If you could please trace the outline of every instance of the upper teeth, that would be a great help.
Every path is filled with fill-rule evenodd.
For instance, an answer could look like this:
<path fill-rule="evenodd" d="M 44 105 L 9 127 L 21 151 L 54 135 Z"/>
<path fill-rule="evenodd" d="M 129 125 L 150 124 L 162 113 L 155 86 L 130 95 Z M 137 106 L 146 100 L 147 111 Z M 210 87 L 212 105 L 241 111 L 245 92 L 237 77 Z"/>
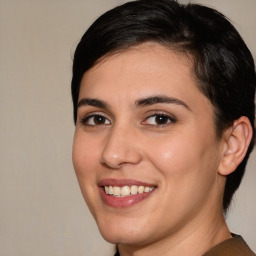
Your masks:
<path fill-rule="evenodd" d="M 125 186 L 121 187 L 113 186 L 105 186 L 105 190 L 106 194 L 116 196 L 118 197 L 123 196 L 136 195 L 134 194 L 141 193 L 139 194 L 146 192 L 144 193 L 152 191 L 154 188 L 155 187 L 141 186 L 133 185 L 131 186 Z"/>

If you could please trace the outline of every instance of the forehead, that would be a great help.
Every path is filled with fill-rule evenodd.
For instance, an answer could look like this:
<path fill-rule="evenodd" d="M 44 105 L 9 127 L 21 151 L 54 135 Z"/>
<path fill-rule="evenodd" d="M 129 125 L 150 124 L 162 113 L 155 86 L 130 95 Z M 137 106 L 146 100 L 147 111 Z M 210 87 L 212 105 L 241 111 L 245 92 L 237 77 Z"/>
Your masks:
<path fill-rule="evenodd" d="M 138 90 L 146 86 L 148 89 L 152 84 L 155 89 L 166 86 L 170 87 L 180 80 L 179 82 L 185 84 L 179 89 L 185 88 L 188 82 L 194 84 L 196 89 L 197 86 L 193 71 L 192 57 L 187 54 L 179 52 L 156 43 L 150 42 L 131 47 L 105 56 L 98 61 L 97 64 L 87 71 L 82 78 L 80 92 L 83 91 L 83 87 L 86 87 L 86 90 L 98 89 L 97 85 L 101 84 L 103 89 L 102 81 L 104 80 L 104 87 L 109 89 L 115 85 L 116 89 L 123 87 L 130 88 L 134 85 Z"/>
<path fill-rule="evenodd" d="M 85 73 L 82 79 L 79 96 L 79 101 L 83 98 L 96 99 L 106 103 L 109 106 L 117 113 L 124 113 L 132 108 L 138 100 L 158 95 L 176 99 L 183 102 L 192 110 L 191 114 L 195 120 L 201 120 L 201 117 L 210 117 L 205 119 L 212 124 L 214 119 L 214 109 L 212 104 L 199 89 L 195 78 L 194 78 L 192 61 L 184 54 L 178 53 L 163 46 L 155 44 L 147 44 L 134 47 L 107 57 Z"/>
<path fill-rule="evenodd" d="M 193 62 L 192 57 L 184 53 L 164 46 L 156 43 L 149 42 L 131 47 L 104 57 L 95 65 L 85 73 L 82 79 L 80 89 L 79 98 L 84 97 L 100 97 L 104 96 L 105 99 L 110 98 L 114 95 L 121 97 L 122 94 L 124 98 L 145 97 L 152 94 L 168 94 L 173 97 L 183 98 L 188 100 L 193 99 L 193 94 L 200 93 L 201 98 L 205 96 L 199 91 L 197 81 L 194 75 Z"/>

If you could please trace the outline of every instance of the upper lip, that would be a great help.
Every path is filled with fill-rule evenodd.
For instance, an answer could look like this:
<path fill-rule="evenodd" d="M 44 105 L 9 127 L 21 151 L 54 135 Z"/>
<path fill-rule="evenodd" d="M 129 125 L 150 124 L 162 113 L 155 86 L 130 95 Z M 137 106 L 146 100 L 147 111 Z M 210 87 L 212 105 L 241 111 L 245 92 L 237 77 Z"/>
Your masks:
<path fill-rule="evenodd" d="M 117 186 L 117 187 L 137 185 L 137 186 L 141 186 L 156 187 L 156 185 L 136 180 L 130 179 L 103 179 L 99 181 L 98 186 L 102 187 L 105 186 Z"/>

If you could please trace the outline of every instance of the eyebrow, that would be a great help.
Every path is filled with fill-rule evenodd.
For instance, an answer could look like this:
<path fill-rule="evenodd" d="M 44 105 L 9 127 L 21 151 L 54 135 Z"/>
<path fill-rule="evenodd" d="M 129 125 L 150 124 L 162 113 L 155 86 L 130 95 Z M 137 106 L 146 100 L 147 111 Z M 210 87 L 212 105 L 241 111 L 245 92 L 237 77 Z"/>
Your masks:
<path fill-rule="evenodd" d="M 139 107 L 150 106 L 156 104 L 162 103 L 169 104 L 174 104 L 182 106 L 191 111 L 191 108 L 184 102 L 178 99 L 173 97 L 169 97 L 164 95 L 153 95 L 155 96 L 151 96 L 136 100 L 135 103 L 135 107 Z M 108 109 L 111 107 L 107 103 L 103 101 L 98 99 L 88 98 L 83 98 L 78 102 L 77 107 L 78 108 L 79 108 L 83 106 L 92 106 L 104 109 Z"/>
<path fill-rule="evenodd" d="M 106 102 L 96 99 L 87 98 L 83 98 L 80 100 L 79 101 L 77 105 L 77 108 L 79 108 L 83 106 L 92 106 L 105 109 L 110 108 L 108 104 Z"/>
<path fill-rule="evenodd" d="M 162 103 L 173 104 L 182 106 L 191 111 L 191 108 L 184 102 L 176 98 L 170 97 L 163 95 L 155 95 L 157 96 L 152 96 L 144 98 L 137 100 L 136 99 L 135 106 L 139 107 L 148 106 L 150 106 L 156 104 Z"/>

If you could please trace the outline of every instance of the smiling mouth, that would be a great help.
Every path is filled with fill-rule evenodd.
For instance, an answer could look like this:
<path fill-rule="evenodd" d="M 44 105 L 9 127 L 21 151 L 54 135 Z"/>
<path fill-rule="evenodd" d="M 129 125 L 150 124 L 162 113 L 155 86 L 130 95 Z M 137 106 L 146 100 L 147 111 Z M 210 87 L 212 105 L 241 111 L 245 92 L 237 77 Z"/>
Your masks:
<path fill-rule="evenodd" d="M 157 187 L 141 186 L 133 185 L 131 186 L 121 186 L 123 187 L 117 186 L 104 186 L 103 188 L 106 194 L 110 196 L 117 197 L 127 197 L 138 194 L 148 193 L 154 190 Z"/>
<path fill-rule="evenodd" d="M 99 190 L 101 197 L 103 203 L 111 207 L 118 208 L 124 208 L 132 206 L 139 203 L 139 202 L 143 201 L 152 195 L 156 191 L 158 187 L 154 184 L 147 183 L 136 180 L 128 179 L 102 179 L 98 184 Z"/>

